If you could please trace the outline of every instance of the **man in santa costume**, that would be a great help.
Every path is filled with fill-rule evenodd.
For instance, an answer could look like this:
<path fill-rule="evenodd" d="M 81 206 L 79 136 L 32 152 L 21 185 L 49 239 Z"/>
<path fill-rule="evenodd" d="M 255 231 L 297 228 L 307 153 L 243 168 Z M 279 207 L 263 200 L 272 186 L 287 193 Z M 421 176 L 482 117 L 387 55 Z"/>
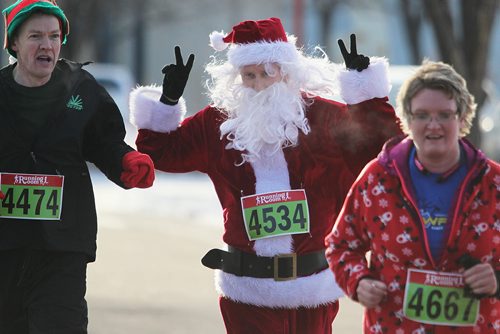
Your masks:
<path fill-rule="evenodd" d="M 220 295 L 220 308 L 228 333 L 331 333 L 332 323 L 338 311 L 338 300 L 342 294 L 325 259 L 324 237 L 331 229 L 349 188 L 364 165 L 374 157 L 388 138 L 399 133 L 393 109 L 387 102 L 389 87 L 386 60 L 379 58 L 369 58 L 356 53 L 355 37 L 351 36 L 351 52 L 340 42 L 347 68 L 329 62 L 326 55 L 307 56 L 295 46 L 295 37 L 286 34 L 278 17 L 257 21 L 245 21 L 236 25 L 229 34 L 215 32 L 210 35 L 211 45 L 220 52 L 230 44 L 226 61 L 215 60 L 205 68 L 211 78 L 207 84 L 212 104 L 190 117 L 182 119 L 187 109 L 181 96 L 194 60 L 193 54 L 184 65 L 179 47 L 175 50 L 177 62 L 165 67 L 163 87 L 139 87 L 131 93 L 131 121 L 140 129 L 136 142 L 138 150 L 151 156 L 158 170 L 176 173 L 199 171 L 207 174 L 211 178 L 223 209 L 225 250 L 211 249 L 202 260 L 203 265 L 216 270 L 216 287 Z M 340 76 L 340 91 L 346 105 L 319 96 L 332 96 Z"/>

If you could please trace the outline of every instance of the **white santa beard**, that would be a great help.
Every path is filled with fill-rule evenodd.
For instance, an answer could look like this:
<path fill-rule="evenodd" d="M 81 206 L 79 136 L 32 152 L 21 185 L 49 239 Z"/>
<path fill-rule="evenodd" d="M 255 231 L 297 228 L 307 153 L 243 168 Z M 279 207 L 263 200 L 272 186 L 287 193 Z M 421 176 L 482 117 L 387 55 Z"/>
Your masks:
<path fill-rule="evenodd" d="M 272 85 L 264 90 L 259 92 L 243 87 L 236 89 L 237 98 L 229 104 L 234 106 L 234 110 L 228 110 L 228 119 L 221 124 L 220 128 L 222 136 L 226 135 L 230 142 L 227 147 L 242 151 L 243 160 L 250 161 L 255 158 L 259 158 L 265 152 L 272 155 L 284 147 L 297 145 L 299 130 L 307 134 L 309 130 L 304 111 L 304 104 L 299 91 L 289 88 L 283 81 Z"/>
<path fill-rule="evenodd" d="M 274 84 L 262 91 L 256 93 L 254 90 L 242 87 L 236 90 L 238 99 L 233 101 L 235 107 L 233 112 L 229 112 L 229 118 L 221 126 L 221 134 L 228 133 L 228 138 L 231 142 L 227 147 L 243 151 L 242 155 L 243 159 L 251 163 L 256 177 L 256 194 L 291 189 L 287 164 L 282 150 L 284 146 L 297 144 L 298 137 L 298 126 L 308 129 L 302 108 L 302 101 L 300 92 L 289 88 L 283 81 Z M 292 252 L 292 235 L 287 235 L 262 239 L 255 241 L 254 246 L 257 255 L 264 256 L 270 256 Z"/>
<path fill-rule="evenodd" d="M 297 124 L 304 125 L 305 121 L 304 115 L 301 109 L 301 102 L 300 93 L 292 90 L 284 82 L 274 84 L 260 92 L 242 87 L 238 92 L 239 101 L 235 103 L 235 110 L 230 118 L 221 125 L 221 134 L 229 133 L 228 137 L 231 141 L 227 148 L 233 148 L 244 152 L 243 159 L 249 161 L 254 169 L 256 180 L 256 194 L 290 189 L 288 169 L 282 150 L 283 146 L 297 143 L 298 133 Z M 264 256 L 270 256 L 292 252 L 292 237 L 288 235 L 263 239 L 255 241 L 254 246 L 257 255 Z"/>

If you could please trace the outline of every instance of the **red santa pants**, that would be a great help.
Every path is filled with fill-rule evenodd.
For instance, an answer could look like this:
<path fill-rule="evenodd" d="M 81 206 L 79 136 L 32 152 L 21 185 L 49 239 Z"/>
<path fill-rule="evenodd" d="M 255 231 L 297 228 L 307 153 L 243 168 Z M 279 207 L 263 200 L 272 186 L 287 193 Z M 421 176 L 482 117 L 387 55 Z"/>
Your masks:
<path fill-rule="evenodd" d="M 302 307 L 295 309 L 290 309 L 259 307 L 247 304 L 235 302 L 226 298 L 220 297 L 219 302 L 221 311 L 225 325 L 228 334 L 331 334 L 333 321 L 339 309 L 339 302 L 313 308 L 308 308 Z"/>

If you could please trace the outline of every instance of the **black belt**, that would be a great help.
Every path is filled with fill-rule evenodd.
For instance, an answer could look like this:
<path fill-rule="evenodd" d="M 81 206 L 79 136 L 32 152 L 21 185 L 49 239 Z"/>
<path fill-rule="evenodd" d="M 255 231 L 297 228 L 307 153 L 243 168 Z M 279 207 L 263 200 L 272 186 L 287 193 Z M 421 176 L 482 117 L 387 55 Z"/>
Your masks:
<path fill-rule="evenodd" d="M 327 268 L 328 264 L 325 255 L 325 250 L 299 255 L 295 253 L 287 254 L 281 254 L 271 257 L 265 257 L 243 252 L 233 247 L 229 246 L 229 251 L 217 249 L 212 249 L 203 257 L 201 261 L 204 266 L 213 269 L 219 269 L 225 272 L 240 276 L 260 278 L 273 278 L 277 281 L 293 280 L 299 277 L 311 275 Z"/>

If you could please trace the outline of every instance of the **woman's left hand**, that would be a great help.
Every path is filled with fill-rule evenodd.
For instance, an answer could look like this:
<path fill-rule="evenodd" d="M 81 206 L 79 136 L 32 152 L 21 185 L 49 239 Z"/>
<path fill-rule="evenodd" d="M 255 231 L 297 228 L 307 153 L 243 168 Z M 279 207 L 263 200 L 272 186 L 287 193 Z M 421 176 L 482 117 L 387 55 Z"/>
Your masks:
<path fill-rule="evenodd" d="M 483 295 L 492 296 L 497 292 L 498 288 L 498 284 L 494 269 L 489 263 L 481 263 L 475 265 L 468 269 L 463 271 L 464 278 L 465 282 L 470 288 L 473 293 L 477 295 Z"/>

